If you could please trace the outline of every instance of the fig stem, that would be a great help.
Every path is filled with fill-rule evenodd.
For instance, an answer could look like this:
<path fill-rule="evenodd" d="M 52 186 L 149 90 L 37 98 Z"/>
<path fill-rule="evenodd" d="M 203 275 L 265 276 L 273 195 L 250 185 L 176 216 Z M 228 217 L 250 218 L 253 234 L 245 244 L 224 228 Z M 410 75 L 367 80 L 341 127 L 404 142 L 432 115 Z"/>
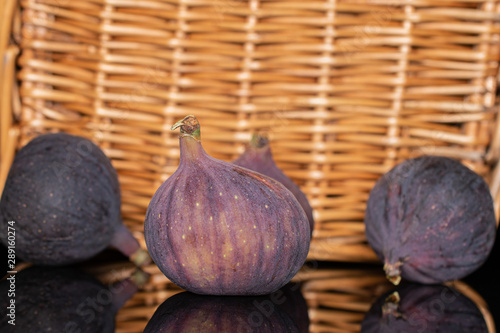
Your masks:
<path fill-rule="evenodd" d="M 200 141 L 201 137 L 200 136 L 200 125 L 198 121 L 194 115 L 188 115 L 181 120 L 177 122 L 172 126 L 171 130 L 174 130 L 180 127 L 180 137 L 182 137 L 189 136 L 194 138 L 195 140 Z"/>
<path fill-rule="evenodd" d="M 140 245 L 136 238 L 132 235 L 128 228 L 122 223 L 118 227 L 113 236 L 111 240 L 110 245 L 115 248 L 130 259 L 134 264 L 140 267 L 151 263 L 151 259 L 148 252 L 140 247 Z"/>
<path fill-rule="evenodd" d="M 254 148 L 261 148 L 266 147 L 269 143 L 269 138 L 264 134 L 254 133 L 256 134 L 253 134 L 251 139 L 250 142 L 250 146 Z"/>
<path fill-rule="evenodd" d="M 399 311 L 400 296 L 398 292 L 396 291 L 395 291 L 388 296 L 387 296 L 384 303 L 382 307 L 382 314 L 385 316 L 391 315 L 395 318 L 404 318 L 404 314 Z"/>
<path fill-rule="evenodd" d="M 115 312 L 122 308 L 129 299 L 141 288 L 146 285 L 151 275 L 139 269 L 135 270 L 131 276 L 121 281 L 117 282 L 110 286 L 110 291 L 112 294 L 112 305 Z"/>
<path fill-rule="evenodd" d="M 151 275 L 150 273 L 145 272 L 139 268 L 132 273 L 132 274 L 130 278 L 135 284 L 137 286 L 140 288 L 141 288 L 147 284 Z"/>
<path fill-rule="evenodd" d="M 152 260 L 150 256 L 148 251 L 141 248 L 129 257 L 132 263 L 134 263 L 136 266 L 141 267 L 148 265 L 152 263 Z"/>
<path fill-rule="evenodd" d="M 385 263 L 383 268 L 386 274 L 387 279 L 392 283 L 395 285 L 399 285 L 401 281 L 401 272 L 400 268 L 403 264 L 402 260 L 399 261 L 393 264 L 389 263 Z"/>

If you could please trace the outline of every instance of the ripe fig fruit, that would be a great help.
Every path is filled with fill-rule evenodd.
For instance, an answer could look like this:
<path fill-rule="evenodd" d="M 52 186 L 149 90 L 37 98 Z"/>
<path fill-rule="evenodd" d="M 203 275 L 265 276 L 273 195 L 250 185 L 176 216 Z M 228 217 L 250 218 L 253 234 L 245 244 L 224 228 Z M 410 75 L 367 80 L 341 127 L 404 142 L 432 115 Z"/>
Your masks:
<path fill-rule="evenodd" d="M 118 311 L 139 289 L 143 285 L 147 274 L 138 270 L 131 276 L 121 281 L 106 286 L 97 279 L 75 267 L 67 266 L 32 266 L 22 270 L 15 274 L 3 279 L 0 283 L 0 291 L 2 295 L 0 303 L 0 329 L 3 333 L 26 332 L 68 332 L 93 333 L 97 332 L 110 333 L 115 332 L 115 316 Z"/>
<path fill-rule="evenodd" d="M 230 163 L 213 158 L 205 152 L 200 141 L 200 126 L 195 116 L 189 115 L 174 125 L 173 129 L 180 127 L 180 161 L 178 169 L 159 187 L 150 202 L 146 215 L 144 232 L 146 244 L 152 258 L 166 277 L 179 286 L 194 293 L 217 295 L 257 295 L 268 294 L 280 288 L 290 281 L 306 260 L 310 243 L 310 233 L 309 224 L 304 211 L 291 192 L 283 185 L 274 179 Z"/>
<path fill-rule="evenodd" d="M 110 161 L 100 148 L 89 140 L 85 138 L 64 133 L 41 134 L 21 148 L 15 157 L 10 169 L 0 201 L 0 240 L 9 247 L 9 237 L 15 240 L 16 256 L 25 261 L 40 265 L 64 265 L 83 261 L 95 255 L 111 245 L 140 265 L 149 258 L 146 251 L 140 249 L 139 244 L 122 222 L 120 213 L 121 197 L 117 174 Z"/>
<path fill-rule="evenodd" d="M 270 145 L 269 140 L 266 136 L 259 134 L 254 134 L 249 144 L 245 150 L 233 163 L 234 164 L 250 169 L 272 178 L 280 182 L 292 192 L 304 210 L 307 216 L 312 234 L 314 227 L 313 211 L 307 198 L 298 185 L 281 170 L 276 164 L 274 160 Z"/>
<path fill-rule="evenodd" d="M 308 322 L 307 308 L 293 302 L 297 296 L 289 296 L 289 290 L 280 290 L 269 295 L 257 296 L 217 296 L 199 295 L 185 291 L 171 296 L 159 306 L 145 328 L 144 333 L 166 333 L 189 332 L 220 333 L 285 332 L 291 332 L 304 333 L 309 332 L 307 328 L 300 330 L 298 321 Z M 294 311 L 293 316 L 284 309 L 285 304 L 291 309 L 300 309 L 301 313 Z"/>
<path fill-rule="evenodd" d="M 395 333 L 418 332 L 427 333 L 456 332 L 485 333 L 489 331 L 484 317 L 479 308 L 466 296 L 454 288 L 443 285 L 427 285 L 411 283 L 401 285 L 394 291 L 388 292 L 377 299 L 363 319 L 361 333 Z"/>
<path fill-rule="evenodd" d="M 481 266 L 488 256 L 492 248 L 496 233 L 496 222 L 492 198 L 488 187 L 482 177 L 456 160 L 438 156 L 423 156 L 400 163 L 380 178 L 370 192 L 365 215 L 366 237 L 370 245 L 384 264 L 386 275 L 391 282 L 397 285 L 402 278 L 416 282 L 430 284 L 459 279 L 466 276 Z"/>

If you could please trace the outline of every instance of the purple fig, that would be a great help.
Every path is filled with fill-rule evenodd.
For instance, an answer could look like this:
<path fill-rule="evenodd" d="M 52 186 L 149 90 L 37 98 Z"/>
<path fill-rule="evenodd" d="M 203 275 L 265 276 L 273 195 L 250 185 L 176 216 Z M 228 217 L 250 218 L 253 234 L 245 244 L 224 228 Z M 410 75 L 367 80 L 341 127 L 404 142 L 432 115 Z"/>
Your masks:
<path fill-rule="evenodd" d="M 2 195 L 0 203 L 0 239 L 8 247 L 15 247 L 15 254 L 21 260 L 40 265 L 65 265 L 83 261 L 92 257 L 109 246 L 114 247 L 140 264 L 148 258 L 146 251 L 140 249 L 138 242 L 122 222 L 120 213 L 121 199 L 117 174 L 110 161 L 100 148 L 89 140 L 85 138 L 64 133 L 40 135 L 32 140 L 17 153 L 11 166 Z"/>
<path fill-rule="evenodd" d="M 297 184 L 282 171 L 275 163 L 268 138 L 260 134 L 254 134 L 249 144 L 245 150 L 233 163 L 234 164 L 250 169 L 272 178 L 280 182 L 292 192 L 306 213 L 310 226 L 311 232 L 311 236 L 314 229 L 314 224 L 313 211 L 306 196 Z"/>
<path fill-rule="evenodd" d="M 402 278 L 412 281 L 429 284 L 459 279 L 471 273 L 483 264 L 492 249 L 496 233 L 496 222 L 492 198 L 488 186 L 482 177 L 459 162 L 449 158 L 434 156 L 423 156 L 400 163 L 379 179 L 371 191 L 368 199 L 365 220 L 367 241 L 384 264 L 385 271 L 389 280 L 397 285 Z"/>
<path fill-rule="evenodd" d="M 194 293 L 217 295 L 258 295 L 271 293 L 288 283 L 305 262 L 310 244 L 310 227 L 304 211 L 291 192 L 283 185 L 274 179 L 230 163 L 213 158 L 204 151 L 200 139 L 200 126 L 196 118 L 191 115 L 174 124 L 173 129 L 180 127 L 180 161 L 178 169 L 158 188 L 147 209 L 144 229 L 146 245 L 154 261 L 165 275 L 178 286 Z"/>
<path fill-rule="evenodd" d="M 489 332 L 484 316 L 476 304 L 463 294 L 454 288 L 442 285 L 426 285 L 410 283 L 401 285 L 395 290 L 383 295 L 376 300 L 364 317 L 362 324 L 361 333 L 398 333 L 415 332 L 430 333 L 453 332 L 484 333 Z"/>

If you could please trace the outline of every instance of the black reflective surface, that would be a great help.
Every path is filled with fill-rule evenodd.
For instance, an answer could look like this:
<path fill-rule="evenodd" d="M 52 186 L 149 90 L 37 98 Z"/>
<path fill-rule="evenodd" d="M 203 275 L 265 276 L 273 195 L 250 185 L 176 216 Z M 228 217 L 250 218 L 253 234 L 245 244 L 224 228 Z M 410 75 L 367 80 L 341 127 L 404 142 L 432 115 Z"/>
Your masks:
<path fill-rule="evenodd" d="M 273 294 L 256 297 L 218 297 L 197 295 L 178 289 L 166 280 L 153 265 L 146 269 L 152 272 L 152 277 L 146 286 L 133 290 L 109 293 L 111 284 L 100 284 L 86 273 L 78 274 L 62 274 L 58 285 L 72 285 L 79 292 L 72 292 L 70 288 L 45 288 L 50 297 L 45 296 L 43 302 L 37 301 L 37 293 L 28 290 L 34 286 L 50 285 L 51 268 L 45 273 L 32 274 L 27 281 L 18 272 L 16 284 L 17 319 L 19 324 L 29 324 L 29 331 L 45 332 L 47 327 L 54 327 L 54 321 L 66 332 L 96 332 L 96 328 L 85 324 L 93 312 L 92 323 L 102 325 L 97 331 L 136 332 L 493 332 L 495 327 L 500 327 L 500 274 L 497 269 L 500 258 L 498 240 L 486 263 L 479 270 L 459 281 L 450 282 L 445 285 L 421 285 L 404 282 L 396 288 L 386 280 L 380 264 L 343 263 L 320 261 L 309 261 L 291 283 Z M 108 252 L 87 262 L 82 266 L 130 265 L 127 259 L 112 251 Z M 19 332 L 5 324 L 7 305 L 2 303 L 2 322 L 1 332 Z M 111 303 L 101 304 L 95 300 L 106 301 L 109 295 L 115 297 L 119 306 L 109 307 Z M 36 315 L 21 311 L 27 304 L 40 312 Z M 75 317 L 67 319 L 67 310 L 72 307 Z M 81 294 L 92 294 L 93 303 Z M 31 292 L 33 296 L 22 296 L 23 292 Z M 101 270 L 100 274 L 107 274 L 106 269 Z M 87 289 L 89 281 L 95 281 Z M 49 308 L 40 308 L 42 303 Z M 54 270 L 64 272 L 66 268 Z M 84 291 L 92 289 L 91 293 Z"/>
<path fill-rule="evenodd" d="M 115 332 L 116 314 L 123 306 L 139 289 L 147 279 L 148 275 L 138 270 L 129 276 L 113 283 L 104 283 L 92 275 L 75 266 L 43 266 L 23 265 L 4 277 L 0 282 L 0 332 L 64 332 L 68 333 L 95 332 L 110 333 Z"/>
<path fill-rule="evenodd" d="M 259 296 L 206 296 L 198 295 L 188 292 L 181 292 L 165 300 L 157 309 L 145 328 L 144 333 L 167 332 L 204 332 L 208 333 L 227 332 L 289 332 L 304 333 L 308 332 L 309 323 L 308 308 L 300 290 L 300 285 L 292 283 L 269 295 Z"/>
<path fill-rule="evenodd" d="M 468 332 L 488 333 L 488 325 L 480 308 L 473 301 L 463 294 L 457 286 L 439 285 L 441 284 L 426 285 L 411 283 L 405 283 L 379 297 L 374 303 L 363 319 L 361 329 L 362 333 L 381 332 Z"/>

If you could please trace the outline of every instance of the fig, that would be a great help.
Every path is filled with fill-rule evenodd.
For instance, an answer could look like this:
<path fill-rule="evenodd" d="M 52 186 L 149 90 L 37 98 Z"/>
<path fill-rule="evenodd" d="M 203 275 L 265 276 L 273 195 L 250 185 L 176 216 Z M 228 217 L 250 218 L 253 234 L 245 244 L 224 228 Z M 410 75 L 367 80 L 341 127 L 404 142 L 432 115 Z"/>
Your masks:
<path fill-rule="evenodd" d="M 259 296 L 218 296 L 200 295 L 185 291 L 171 296 L 159 306 L 145 328 L 144 333 L 166 333 L 189 332 L 220 333 L 229 332 L 247 333 L 260 332 L 291 332 L 304 333 L 309 332 L 308 326 L 299 327 L 299 321 L 308 323 L 307 307 L 302 307 L 302 301 L 298 304 L 293 301 L 302 300 L 295 295 L 289 296 L 290 289 L 283 290 L 283 288 L 271 294 Z M 285 304 L 290 309 L 294 309 L 293 316 L 284 308 Z"/>
<path fill-rule="evenodd" d="M 39 265 L 64 265 L 71 264 L 89 259 L 109 246 L 114 247 L 140 265 L 148 259 L 147 252 L 140 249 L 138 242 L 122 222 L 120 213 L 121 197 L 117 174 L 110 161 L 99 147 L 86 138 L 64 133 L 49 133 L 36 137 L 18 151 L 10 168 L 0 202 L 0 239 L 6 246 L 15 247 L 15 254 L 19 259 Z"/>
<path fill-rule="evenodd" d="M 115 331 L 115 317 L 117 312 L 139 289 L 146 282 L 147 274 L 138 270 L 131 276 L 121 281 L 106 286 L 92 276 L 75 267 L 69 266 L 31 266 L 3 279 L 0 283 L 0 291 L 3 295 L 0 302 L 0 331 L 5 333 L 14 332 L 77 332 L 84 333 L 107 332 L 111 333 Z"/>
<path fill-rule="evenodd" d="M 488 186 L 482 177 L 458 161 L 443 156 L 423 156 L 407 160 L 397 165 L 379 179 L 370 192 L 365 215 L 366 238 L 372 248 L 383 263 L 387 279 L 397 285 L 402 279 L 427 284 L 440 283 L 465 277 L 480 267 L 487 258 L 493 246 L 496 233 L 496 222 L 492 198 Z"/>
<path fill-rule="evenodd" d="M 314 224 L 313 211 L 307 198 L 298 185 L 281 170 L 275 163 L 270 145 L 269 138 L 262 134 L 254 134 L 249 144 L 244 151 L 233 163 L 234 164 L 250 169 L 272 178 L 280 182 L 292 192 L 306 213 L 310 226 L 311 232 L 311 236 L 314 229 Z"/>
<path fill-rule="evenodd" d="M 362 322 L 361 333 L 386 333 L 420 332 L 424 333 L 437 332 L 452 332 L 485 333 L 489 332 L 485 318 L 475 303 L 455 288 L 443 285 L 428 285 L 413 283 L 399 285 L 396 290 L 386 293 L 377 299 L 366 314 Z"/>
<path fill-rule="evenodd" d="M 231 163 L 213 158 L 204 151 L 200 139 L 200 124 L 192 114 L 173 125 L 172 129 L 180 128 L 180 160 L 178 168 L 157 190 L 150 202 L 146 213 L 144 230 L 146 245 L 153 260 L 166 277 L 183 289 L 199 294 L 222 295 L 259 295 L 272 293 L 288 283 L 306 261 L 310 243 L 310 228 L 305 212 L 291 192 L 282 184 L 271 178 Z"/>

